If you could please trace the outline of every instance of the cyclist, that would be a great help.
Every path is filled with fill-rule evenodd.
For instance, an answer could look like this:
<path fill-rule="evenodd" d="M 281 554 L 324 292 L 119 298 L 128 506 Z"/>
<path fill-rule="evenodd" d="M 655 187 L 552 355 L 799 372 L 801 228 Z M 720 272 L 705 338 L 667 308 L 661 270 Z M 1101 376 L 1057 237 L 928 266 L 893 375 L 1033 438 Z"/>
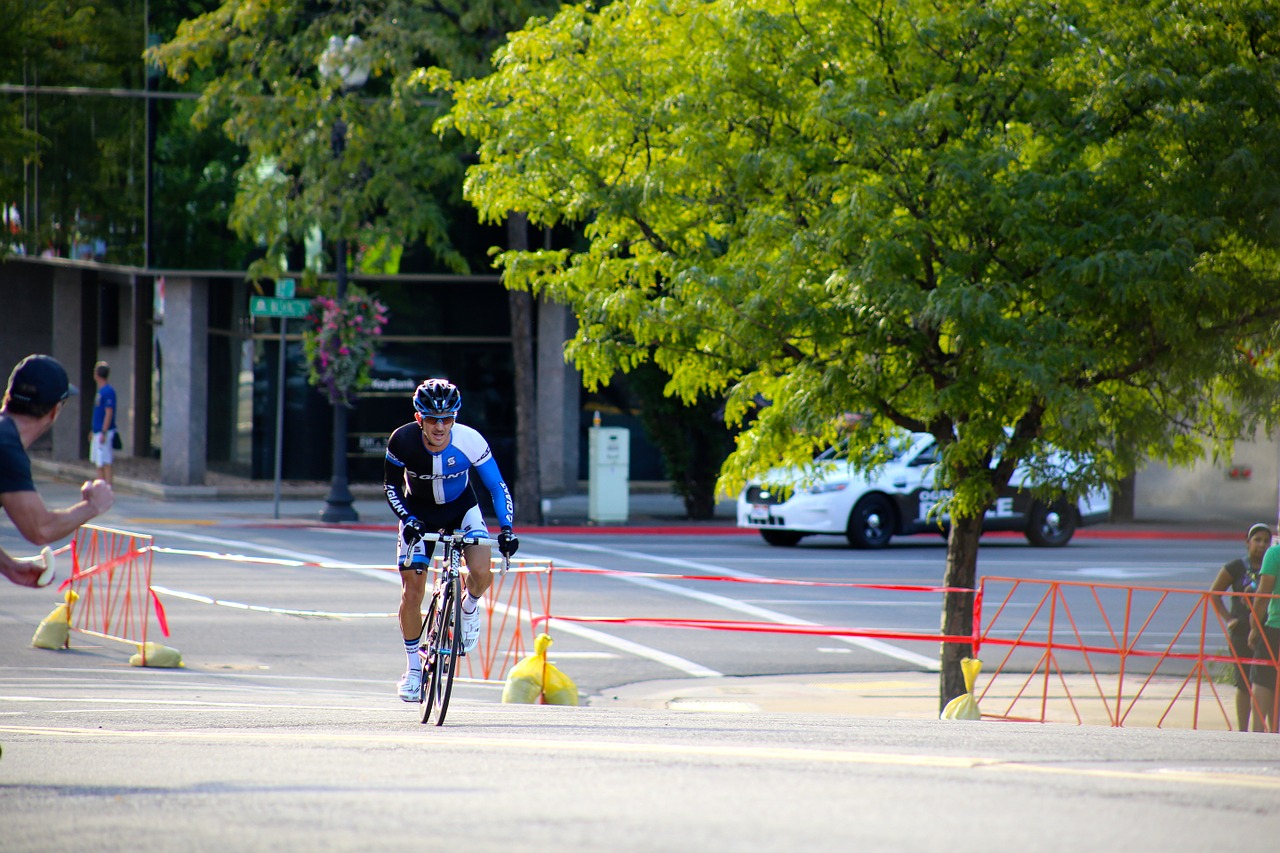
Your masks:
<path fill-rule="evenodd" d="M 428 574 L 412 568 L 429 565 L 436 543 L 421 541 L 424 533 L 461 530 L 489 535 L 470 480 L 470 472 L 473 468 L 490 494 L 500 524 L 499 550 L 506 558 L 516 553 L 519 543 L 512 531 L 513 507 L 511 495 L 485 438 L 476 429 L 455 422 L 462 403 L 458 388 L 445 379 L 433 378 L 420 383 L 413 396 L 415 421 L 395 429 L 388 440 L 384 468 L 384 489 L 390 506 L 399 519 L 397 564 L 401 569 L 402 591 L 399 619 L 408 665 L 398 687 L 400 698 L 407 702 L 418 701 L 422 678 L 422 663 L 418 653 L 422 630 L 422 607 Z M 463 550 L 466 567 L 461 624 L 464 651 L 471 651 L 478 641 L 480 628 L 478 602 L 492 582 L 490 547 L 472 544 Z"/>

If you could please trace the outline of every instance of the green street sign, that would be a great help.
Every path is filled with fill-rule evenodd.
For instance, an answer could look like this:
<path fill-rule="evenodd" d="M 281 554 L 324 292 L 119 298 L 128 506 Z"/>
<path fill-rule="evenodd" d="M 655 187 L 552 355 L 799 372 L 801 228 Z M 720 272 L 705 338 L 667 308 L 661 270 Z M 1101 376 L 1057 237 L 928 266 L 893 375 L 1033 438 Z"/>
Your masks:
<path fill-rule="evenodd" d="M 290 299 L 286 298 L 253 296 L 250 300 L 250 312 L 251 316 L 290 318 L 301 318 L 308 315 L 311 305 L 311 299 Z"/>

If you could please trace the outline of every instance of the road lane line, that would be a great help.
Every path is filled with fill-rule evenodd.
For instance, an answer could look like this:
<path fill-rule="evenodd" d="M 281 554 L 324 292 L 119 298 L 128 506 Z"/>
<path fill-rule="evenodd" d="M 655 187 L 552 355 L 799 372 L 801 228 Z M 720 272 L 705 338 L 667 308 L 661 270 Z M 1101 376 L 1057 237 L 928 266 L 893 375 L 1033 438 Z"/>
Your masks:
<path fill-rule="evenodd" d="M 552 619 L 550 626 L 561 632 L 594 642 L 638 657 L 656 662 L 692 677 L 720 677 L 722 673 L 682 657 L 594 629 Z M 166 531 L 164 535 L 230 548 L 251 549 L 281 557 L 309 562 L 324 562 L 347 571 L 400 586 L 400 577 L 389 572 L 368 569 L 356 564 L 333 560 L 325 556 L 306 553 L 243 541 L 196 534 L 188 534 Z M 493 601 L 494 611 L 504 613 L 513 613 L 527 620 L 531 615 Z"/>
<path fill-rule="evenodd" d="M 368 569 L 362 565 L 332 559 L 325 555 L 312 554 L 291 549 L 279 548 L 246 541 L 172 531 L 164 531 L 161 535 L 228 548 L 249 549 L 276 556 L 303 562 L 326 563 L 353 573 L 384 580 L 389 579 L 399 584 L 399 578 L 391 576 L 384 570 Z"/>
<path fill-rule="evenodd" d="M 549 627 L 565 633 L 663 664 L 693 677 L 704 678 L 722 677 L 723 673 L 676 655 L 648 646 L 643 645 L 591 628 L 575 623 L 562 621 L 552 617 L 549 622 Z M 495 610 L 501 608 L 506 609 L 505 605 L 494 603 Z"/>
<path fill-rule="evenodd" d="M 212 598 L 207 596 L 176 590 L 153 584 L 150 590 L 159 595 L 168 596 L 195 602 L 250 611 L 302 617 L 341 620 L 372 618 L 385 619 L 396 616 L 397 612 L 341 612 L 270 607 Z"/>
<path fill-rule="evenodd" d="M 821 624 L 749 604 L 736 599 L 696 590 L 691 590 L 663 581 L 619 574 L 606 576 L 673 595 L 689 598 L 784 625 L 815 626 Z M 627 550 L 548 539 L 540 536 L 529 539 L 554 545 L 664 564 L 714 575 L 732 576 L 745 580 L 764 580 L 762 576 L 715 565 L 678 558 L 661 557 Z M 939 671 L 940 661 L 873 638 L 839 636 L 830 638 L 834 641 L 843 642 L 931 671 Z M 585 568 L 600 569 L 604 567 L 586 564 L 574 564 Z"/>

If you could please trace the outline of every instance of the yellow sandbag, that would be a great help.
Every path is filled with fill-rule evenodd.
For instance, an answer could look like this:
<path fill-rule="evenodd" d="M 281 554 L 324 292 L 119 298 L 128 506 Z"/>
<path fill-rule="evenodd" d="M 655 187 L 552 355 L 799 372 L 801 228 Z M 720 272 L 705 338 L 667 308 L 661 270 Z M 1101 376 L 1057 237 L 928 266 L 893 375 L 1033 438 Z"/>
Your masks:
<path fill-rule="evenodd" d="M 974 684 L 982 666 L 981 661 L 977 659 L 964 658 L 961 665 L 966 687 L 966 693 L 951 700 L 941 712 L 940 719 L 973 720 L 981 720 L 981 714 L 977 701 L 974 695 Z"/>
<path fill-rule="evenodd" d="M 512 667 L 507 676 L 502 697 L 502 703 L 536 704 L 541 696 L 545 704 L 578 705 L 578 695 L 576 685 L 553 665 L 546 661 L 546 653 L 553 640 L 544 632 L 535 639 L 535 651 Z"/>
<path fill-rule="evenodd" d="M 514 667 L 512 673 L 505 682 L 501 702 L 511 704 L 536 704 L 541 693 L 541 678 L 528 675 L 516 675 Z"/>
<path fill-rule="evenodd" d="M 64 594 L 64 602 L 58 605 L 39 624 L 32 638 L 32 647 L 57 650 L 68 648 L 69 643 L 70 617 L 70 605 L 80 598 L 74 590 L 67 589 Z"/>
<path fill-rule="evenodd" d="M 139 652 L 131 656 L 129 660 L 130 665 L 163 668 L 180 668 L 185 666 L 181 654 L 178 650 L 153 642 L 148 642 L 138 646 Z"/>
<path fill-rule="evenodd" d="M 502 703 L 529 704 L 536 703 L 542 691 L 542 676 L 545 664 L 545 653 L 551 642 L 550 636 L 544 633 L 535 638 L 535 652 L 515 664 L 509 672 L 505 681 L 502 699 Z"/>
<path fill-rule="evenodd" d="M 578 690 L 574 682 L 552 664 L 548 663 L 544 679 L 543 695 L 545 704 L 554 705 L 575 706 L 579 704 Z"/>

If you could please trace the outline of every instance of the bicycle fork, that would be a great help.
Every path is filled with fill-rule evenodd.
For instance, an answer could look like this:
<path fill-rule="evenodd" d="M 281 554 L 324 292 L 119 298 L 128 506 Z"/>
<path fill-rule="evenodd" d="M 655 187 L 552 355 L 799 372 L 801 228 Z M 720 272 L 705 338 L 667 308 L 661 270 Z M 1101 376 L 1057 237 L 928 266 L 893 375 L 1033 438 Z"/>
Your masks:
<path fill-rule="evenodd" d="M 432 592 L 433 604 L 430 609 L 431 615 L 428 623 L 424 627 L 423 643 L 419 645 L 419 653 L 427 666 L 432 664 L 438 654 L 448 658 L 453 655 L 451 637 L 444 635 L 443 626 L 450 623 L 448 611 L 454 607 L 453 594 L 461 594 L 457 589 L 451 592 L 457 573 L 447 571 L 437 582 Z M 458 626 L 454 625 L 453 630 L 458 630 Z M 463 656 L 466 652 L 461 652 L 459 656 Z"/>

